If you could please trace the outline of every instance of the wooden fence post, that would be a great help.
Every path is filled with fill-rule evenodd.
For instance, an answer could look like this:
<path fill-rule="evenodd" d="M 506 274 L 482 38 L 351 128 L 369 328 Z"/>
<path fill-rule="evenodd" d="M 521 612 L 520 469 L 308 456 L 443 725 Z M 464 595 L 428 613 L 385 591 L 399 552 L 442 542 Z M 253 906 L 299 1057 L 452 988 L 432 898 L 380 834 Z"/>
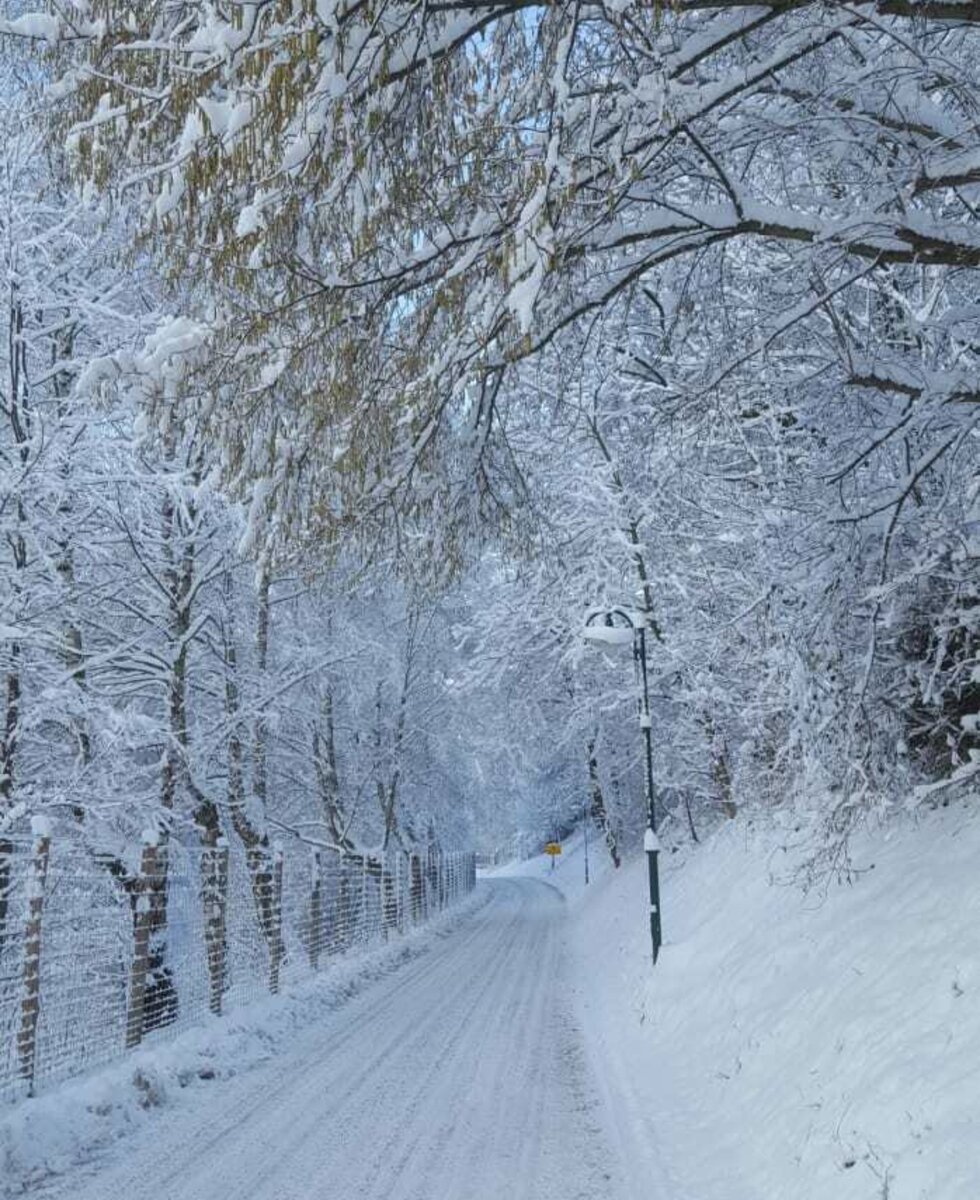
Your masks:
<path fill-rule="evenodd" d="M 12 873 L 14 857 L 14 842 L 9 838 L 0 834 L 0 961 L 3 957 L 8 935 L 8 922 L 9 900 L 12 889 Z"/>
<path fill-rule="evenodd" d="M 152 892 L 155 886 L 158 872 L 158 832 L 154 830 L 144 831 L 139 879 L 136 884 L 134 899 L 134 942 L 131 966 L 126 1034 L 126 1048 L 130 1049 L 140 1044 L 143 1035 L 147 979 L 149 963 L 150 941 L 154 917 Z"/>
<path fill-rule="evenodd" d="M 276 844 L 273 851 L 272 888 L 270 916 L 269 947 L 270 960 L 269 973 L 269 989 L 272 994 L 278 994 L 280 987 L 280 975 L 284 949 L 282 933 L 283 923 L 283 912 L 282 908 L 283 894 L 284 853 L 282 845 Z"/>
<path fill-rule="evenodd" d="M 416 924 L 420 922 L 423 916 L 424 890 L 421 859 L 417 853 L 413 853 L 410 860 L 410 908 L 412 922 Z"/>
<path fill-rule="evenodd" d="M 426 884 L 424 915 L 427 918 L 440 907 L 441 903 L 440 891 L 441 887 L 437 850 L 431 842 L 427 849 Z"/>
<path fill-rule="evenodd" d="M 337 909 L 336 918 L 337 939 L 339 947 L 345 950 L 350 944 L 350 933 L 352 921 L 353 901 L 348 866 L 345 860 L 341 859 L 339 867 L 340 875 L 338 886 L 336 905 Z"/>
<path fill-rule="evenodd" d="M 386 940 L 390 932 L 397 927 L 397 880 L 392 870 L 391 855 L 387 852 L 383 852 L 380 861 L 380 885 L 383 934 Z"/>
<path fill-rule="evenodd" d="M 323 884 L 321 854 L 315 848 L 311 854 L 311 884 L 308 952 L 310 965 L 313 971 L 317 971 L 323 940 Z"/>
<path fill-rule="evenodd" d="M 36 1069 L 37 1029 L 40 1010 L 40 971 L 42 940 L 42 920 L 51 841 L 50 823 L 43 817 L 35 817 L 32 821 L 33 846 L 27 879 L 27 901 L 22 983 L 21 1022 L 17 1039 L 20 1074 L 28 1083 L 29 1094 L 33 1096 Z"/>

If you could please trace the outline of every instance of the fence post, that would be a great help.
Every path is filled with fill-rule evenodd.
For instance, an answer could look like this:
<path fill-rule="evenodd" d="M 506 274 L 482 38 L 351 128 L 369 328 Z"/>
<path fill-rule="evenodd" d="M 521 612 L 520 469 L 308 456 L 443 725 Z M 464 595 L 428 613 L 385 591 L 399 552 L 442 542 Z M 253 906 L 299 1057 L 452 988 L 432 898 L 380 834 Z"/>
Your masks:
<path fill-rule="evenodd" d="M 213 847 L 206 848 L 202 856 L 203 878 L 203 896 L 205 915 L 205 944 L 209 983 L 209 1009 L 216 1015 L 221 1015 L 227 972 L 227 914 L 229 867 L 229 847 L 226 839 L 220 836 Z"/>
<path fill-rule="evenodd" d="M 383 935 L 386 941 L 390 932 L 397 927 L 397 894 L 396 881 L 391 868 L 392 855 L 398 852 L 382 851 L 380 858 L 380 885 Z M 395 860 L 397 865 L 397 856 Z"/>
<path fill-rule="evenodd" d="M 23 970 L 23 996 L 21 1006 L 21 1022 L 17 1040 L 20 1076 L 28 1081 L 29 1094 L 33 1095 L 36 1064 L 37 1028 L 40 1009 L 40 970 L 42 939 L 42 923 L 46 881 L 50 854 L 51 836 L 50 824 L 45 817 L 34 817 L 31 823 L 33 838 L 32 856 L 28 867 L 27 886 L 27 900 Z"/>
<path fill-rule="evenodd" d="M 282 901 L 283 895 L 284 850 L 278 842 L 274 847 L 273 860 L 269 947 L 270 958 L 269 985 L 271 994 L 278 994 L 280 986 L 280 973 L 284 948 L 282 933 L 283 921 Z"/>
<path fill-rule="evenodd" d="M 134 1048 L 141 1042 L 143 1034 L 147 978 L 149 963 L 150 940 L 153 920 L 152 890 L 155 885 L 158 872 L 158 834 L 156 830 L 148 830 L 143 832 L 143 846 L 139 877 L 135 885 L 134 906 L 134 942 L 131 966 L 126 1035 L 126 1049 Z"/>
<path fill-rule="evenodd" d="M 348 865 L 342 857 L 339 864 L 339 875 L 336 905 L 337 940 L 340 947 L 345 950 L 350 945 L 350 931 L 353 903 L 348 869 Z"/>
<path fill-rule="evenodd" d="M 414 924 L 418 924 L 422 917 L 422 893 L 423 885 L 422 878 L 421 859 L 417 853 L 412 853 L 410 860 L 410 905 L 411 919 Z"/>
<path fill-rule="evenodd" d="M 319 850 L 313 849 L 311 855 L 311 874 L 310 919 L 308 952 L 310 965 L 315 972 L 318 968 L 323 938 L 323 904 L 322 897 L 323 885 L 321 855 Z"/>
<path fill-rule="evenodd" d="M 14 854 L 14 843 L 10 838 L 0 835 L 0 961 L 3 957 L 8 934 L 8 919 L 9 901 L 12 890 L 12 874 Z"/>

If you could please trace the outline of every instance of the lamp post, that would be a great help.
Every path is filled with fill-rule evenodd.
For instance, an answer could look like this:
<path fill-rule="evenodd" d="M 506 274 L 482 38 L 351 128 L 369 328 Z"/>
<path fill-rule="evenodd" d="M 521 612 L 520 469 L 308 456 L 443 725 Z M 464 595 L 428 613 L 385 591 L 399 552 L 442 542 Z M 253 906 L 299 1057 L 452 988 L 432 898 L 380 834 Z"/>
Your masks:
<path fill-rule="evenodd" d="M 652 963 L 656 964 L 662 942 L 662 932 L 659 875 L 659 855 L 660 845 L 656 828 L 655 796 L 652 763 L 652 725 L 650 711 L 646 643 L 647 616 L 645 612 L 631 613 L 621 608 L 593 611 L 586 620 L 586 636 L 589 640 L 609 644 L 618 644 L 621 640 L 616 634 L 629 628 L 635 662 L 641 681 L 639 712 L 644 748 L 645 799 L 647 824 L 644 836 L 644 850 L 647 857 L 649 892 L 649 914 L 652 954 Z M 617 617 L 622 623 L 617 631 L 616 621 Z M 595 624 L 601 617 L 602 625 Z"/>

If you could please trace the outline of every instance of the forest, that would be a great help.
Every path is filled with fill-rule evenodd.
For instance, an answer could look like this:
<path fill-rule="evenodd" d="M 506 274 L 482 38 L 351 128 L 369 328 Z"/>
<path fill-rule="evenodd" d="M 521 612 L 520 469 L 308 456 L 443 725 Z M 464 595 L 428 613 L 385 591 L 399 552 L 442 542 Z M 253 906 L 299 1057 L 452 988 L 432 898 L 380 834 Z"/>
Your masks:
<path fill-rule="evenodd" d="M 0 6 L 0 705 L 0 984 L 22 993 L 23 907 L 51 850 L 57 880 L 116 913 L 117 939 L 141 932 L 158 1025 L 177 1019 L 170 964 L 185 935 L 167 925 L 168 870 L 185 870 L 218 896 L 229 846 L 274 974 L 284 949 L 273 925 L 277 855 L 336 874 L 344 864 L 378 889 L 384 927 L 402 920 L 393 877 L 415 915 L 434 864 L 456 852 L 521 858 L 585 820 L 616 863 L 637 848 L 646 819 L 636 640 L 615 613 L 645 632 L 656 819 L 680 842 L 751 811 L 788 813 L 812 879 L 847 876 L 852 832 L 890 814 L 965 802 L 980 768 L 980 5 L 973 0 L 772 0 L 8 0 Z M 206 932 L 212 1012 L 223 985 L 214 915 Z M 79 918 L 68 912 L 60 929 L 66 955 Z"/>

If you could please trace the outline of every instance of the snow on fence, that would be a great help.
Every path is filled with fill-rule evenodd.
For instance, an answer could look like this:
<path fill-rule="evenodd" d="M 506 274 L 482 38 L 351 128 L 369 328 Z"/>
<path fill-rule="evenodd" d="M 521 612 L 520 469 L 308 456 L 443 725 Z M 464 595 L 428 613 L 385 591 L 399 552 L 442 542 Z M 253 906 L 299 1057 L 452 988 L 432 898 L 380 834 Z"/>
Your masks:
<path fill-rule="evenodd" d="M 220 844 L 206 848 L 147 839 L 137 866 L 92 850 L 37 819 L 29 833 L 4 833 L 0 842 L 0 1100 L 17 1099 L 117 1057 L 143 1042 L 170 1036 L 215 1014 L 279 990 L 282 984 L 325 969 L 332 956 L 394 936 L 424 922 L 471 890 L 477 877 L 473 853 L 430 850 L 342 857 L 289 838 L 270 848 Z"/>

